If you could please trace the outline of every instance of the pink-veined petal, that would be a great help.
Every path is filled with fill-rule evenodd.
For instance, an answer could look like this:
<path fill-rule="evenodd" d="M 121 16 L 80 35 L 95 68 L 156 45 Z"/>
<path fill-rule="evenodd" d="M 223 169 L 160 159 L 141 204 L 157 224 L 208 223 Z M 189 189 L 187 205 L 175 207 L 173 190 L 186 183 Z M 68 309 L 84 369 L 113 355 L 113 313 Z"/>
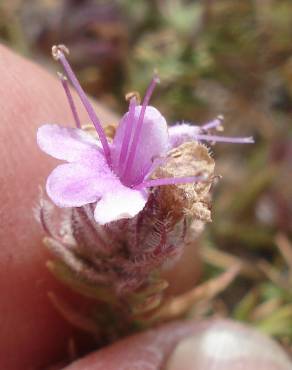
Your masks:
<path fill-rule="evenodd" d="M 193 125 L 190 125 L 186 123 L 181 123 L 183 124 L 177 124 L 170 127 L 169 128 L 169 136 L 170 148 L 174 148 L 184 143 L 184 142 L 193 141 L 195 136 L 201 132 L 201 127 Z"/>
<path fill-rule="evenodd" d="M 119 186 L 119 180 L 113 172 L 109 168 L 104 158 L 91 158 L 91 160 L 84 162 L 76 162 L 59 165 L 59 166 L 55 168 L 48 178 L 46 186 L 47 192 L 49 196 L 56 205 L 62 207 L 77 207 L 94 202 L 101 198 L 107 191 L 114 190 L 116 185 Z"/>
<path fill-rule="evenodd" d="M 144 207 L 148 198 L 147 193 L 129 188 L 124 186 L 120 182 L 119 186 L 115 186 L 115 188 L 109 190 L 98 202 L 96 206 L 94 216 L 96 221 L 101 225 L 122 219 L 131 218 L 137 215 Z"/>
<path fill-rule="evenodd" d="M 40 148 L 46 153 L 58 159 L 70 162 L 82 160 L 95 154 L 102 156 L 99 150 L 101 144 L 89 134 L 80 129 L 62 127 L 55 124 L 53 125 L 47 124 L 39 127 L 37 134 L 37 142 Z"/>
<path fill-rule="evenodd" d="M 126 183 L 130 185 L 138 182 L 136 181 L 142 181 L 152 164 L 154 159 L 161 156 L 164 156 L 168 150 L 169 142 L 167 123 L 165 119 L 157 109 L 151 106 L 147 106 L 140 137 L 138 145 L 130 172 L 125 174 Z M 126 129 L 127 117 L 128 113 L 126 113 L 122 119 L 119 125 L 113 142 L 112 155 L 114 165 L 119 175 L 123 175 L 123 168 L 118 168 L 120 152 Z M 134 131 L 141 110 L 141 106 L 137 106 L 135 110 L 135 120 L 131 123 Z M 132 130 L 132 136 L 129 144 L 128 155 L 133 139 L 134 133 Z"/>

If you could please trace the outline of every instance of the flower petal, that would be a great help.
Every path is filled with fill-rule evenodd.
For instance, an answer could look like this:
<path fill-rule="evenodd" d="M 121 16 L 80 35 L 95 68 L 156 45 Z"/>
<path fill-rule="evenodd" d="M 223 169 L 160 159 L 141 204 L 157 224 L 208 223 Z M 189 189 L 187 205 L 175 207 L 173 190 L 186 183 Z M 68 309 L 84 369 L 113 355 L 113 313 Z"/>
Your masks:
<path fill-rule="evenodd" d="M 48 154 L 58 159 L 65 160 L 69 162 L 78 161 L 86 158 L 99 151 L 99 142 L 90 135 L 80 129 L 63 127 L 56 125 L 45 124 L 39 128 L 37 134 L 37 143 L 42 150 Z"/>
<path fill-rule="evenodd" d="M 124 186 L 120 183 L 121 184 L 105 194 L 102 199 L 98 202 L 96 206 L 94 215 L 95 219 L 99 224 L 103 225 L 110 222 L 120 220 L 120 219 L 131 218 L 137 215 L 144 207 L 146 203 L 148 197 L 146 193 L 129 188 Z"/>
<path fill-rule="evenodd" d="M 169 139 L 168 136 L 167 122 L 160 112 L 155 108 L 151 106 L 147 106 L 142 127 L 141 134 L 136 153 L 130 172 L 127 176 L 127 182 L 130 184 L 134 184 L 144 179 L 155 158 L 165 155 L 167 151 Z M 122 174 L 123 169 L 119 168 L 119 157 L 124 136 L 126 128 L 127 118 L 128 113 L 126 113 L 122 119 L 119 125 L 113 142 L 112 155 L 113 160 L 117 173 Z M 135 110 L 135 121 L 131 123 L 134 130 L 138 120 L 141 109 L 141 106 L 137 106 Z M 130 150 L 133 138 L 133 130 L 129 146 L 128 152 Z"/>
<path fill-rule="evenodd" d="M 85 163 L 81 162 L 77 162 L 66 164 L 62 164 L 55 168 L 48 178 L 46 186 L 47 192 L 49 196 L 56 205 L 62 207 L 77 207 L 97 201 L 106 192 L 110 189 L 114 189 L 115 185 L 120 183 L 118 178 L 113 174 L 105 162 L 105 158 L 97 158 L 97 159 L 89 161 Z"/>
<path fill-rule="evenodd" d="M 174 148 L 184 143 L 184 142 L 193 141 L 195 137 L 195 135 L 199 134 L 201 132 L 201 128 L 199 126 L 191 125 L 190 125 L 186 123 L 181 123 L 183 124 L 177 124 L 170 127 L 169 128 L 169 136 L 170 148 Z"/>

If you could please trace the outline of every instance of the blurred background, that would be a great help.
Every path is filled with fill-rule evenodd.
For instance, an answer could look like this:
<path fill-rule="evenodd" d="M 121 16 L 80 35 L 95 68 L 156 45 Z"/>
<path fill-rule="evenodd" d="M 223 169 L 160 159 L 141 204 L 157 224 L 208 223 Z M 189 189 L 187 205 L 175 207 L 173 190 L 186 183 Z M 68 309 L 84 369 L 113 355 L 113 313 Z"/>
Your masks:
<path fill-rule="evenodd" d="M 99 100 L 118 113 L 125 112 L 125 92 L 136 90 L 142 94 L 156 68 L 162 81 L 153 98 L 153 102 L 168 119 L 169 123 L 180 121 L 203 123 L 223 113 L 225 119 L 225 135 L 255 136 L 256 145 L 217 144 L 212 147 L 217 165 L 217 173 L 223 176 L 214 189 L 213 223 L 207 226 L 201 244 L 201 252 L 205 267 L 202 282 L 209 278 L 216 278 L 218 274 L 236 263 L 240 263 L 242 267 L 238 277 L 220 295 L 206 303 L 194 315 L 216 315 L 232 317 L 247 322 L 276 337 L 285 346 L 291 349 L 292 343 L 292 155 L 292 0 L 202 0 L 198 1 L 168 0 L 129 0 L 111 1 L 77 0 L 1 0 L 0 5 L 0 40 L 18 52 L 54 70 L 56 66 L 51 59 L 50 52 L 52 44 L 65 43 L 71 51 L 70 60 L 85 89 Z"/>

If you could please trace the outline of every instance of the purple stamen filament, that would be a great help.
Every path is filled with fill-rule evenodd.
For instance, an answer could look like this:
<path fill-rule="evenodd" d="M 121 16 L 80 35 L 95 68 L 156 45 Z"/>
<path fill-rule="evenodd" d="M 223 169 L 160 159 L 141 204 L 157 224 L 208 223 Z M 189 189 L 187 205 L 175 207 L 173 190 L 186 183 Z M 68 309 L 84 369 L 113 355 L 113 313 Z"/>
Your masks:
<path fill-rule="evenodd" d="M 81 129 L 81 125 L 80 121 L 74 101 L 69 87 L 68 84 L 67 78 L 62 74 L 60 73 L 58 73 L 58 75 L 60 79 L 66 95 L 75 123 L 77 128 Z"/>
<path fill-rule="evenodd" d="M 136 127 L 135 133 L 132 141 L 131 146 L 128 152 L 128 156 L 124 171 L 121 179 L 125 181 L 123 182 L 127 182 L 134 160 L 139 141 L 140 137 L 145 114 L 146 108 L 148 104 L 155 87 L 159 80 L 157 76 L 155 76 L 152 80 L 147 90 L 143 101 L 142 106 Z"/>
<path fill-rule="evenodd" d="M 142 182 L 145 178 L 149 177 L 155 170 L 158 167 L 164 164 L 167 160 L 167 158 L 155 158 L 152 163 L 145 166 L 141 172 L 140 176 L 136 179 L 135 178 L 135 183 L 134 183 L 131 185 L 135 187 L 138 184 Z"/>
<path fill-rule="evenodd" d="M 62 46 L 53 46 L 52 51 L 53 55 L 56 60 L 60 61 L 69 78 L 76 90 L 97 132 L 103 148 L 105 157 L 110 167 L 111 167 L 111 156 L 110 149 L 105 133 L 99 120 L 90 102 L 81 86 L 74 73 L 64 54 L 63 50 L 67 49 L 61 45 Z"/>
<path fill-rule="evenodd" d="M 183 184 L 192 183 L 202 181 L 206 181 L 206 177 L 202 176 L 190 176 L 192 177 L 165 178 L 149 180 L 147 180 L 133 187 L 135 190 L 139 190 L 143 188 L 153 187 L 158 186 L 172 185 Z"/>
<path fill-rule="evenodd" d="M 119 170 L 121 175 L 121 173 L 122 167 L 126 159 L 128 148 L 130 142 L 131 136 L 133 130 L 132 129 L 134 122 L 135 111 L 136 105 L 136 99 L 134 96 L 130 101 L 129 107 L 129 111 L 125 124 L 125 130 L 121 148 L 119 162 Z"/>
<path fill-rule="evenodd" d="M 223 142 L 232 143 L 245 144 L 254 143 L 254 139 L 251 137 L 227 137 L 223 136 L 211 135 L 198 134 L 194 136 L 195 140 L 202 140 L 214 142 Z"/>

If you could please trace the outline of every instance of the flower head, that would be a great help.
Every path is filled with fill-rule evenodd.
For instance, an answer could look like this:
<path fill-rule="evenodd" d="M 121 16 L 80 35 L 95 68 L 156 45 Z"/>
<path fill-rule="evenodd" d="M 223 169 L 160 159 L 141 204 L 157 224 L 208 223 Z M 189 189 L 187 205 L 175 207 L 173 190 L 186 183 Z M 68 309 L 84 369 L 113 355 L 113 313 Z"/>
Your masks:
<path fill-rule="evenodd" d="M 149 101 L 159 78 L 154 77 L 145 95 L 143 102 L 139 105 L 135 96 L 131 98 L 128 111 L 121 119 L 112 142 L 109 141 L 101 124 L 70 66 L 65 56 L 68 51 L 63 45 L 53 47 L 53 55 L 56 60 L 60 61 L 77 92 L 98 134 L 98 139 L 81 129 L 80 121 L 65 77 L 60 76 L 70 104 L 77 128 L 67 128 L 56 125 L 45 125 L 39 128 L 37 136 L 38 145 L 46 153 L 56 158 L 67 162 L 56 167 L 48 178 L 46 186 L 47 192 L 52 201 L 59 207 L 80 207 L 88 204 L 95 203 L 94 218 L 101 225 L 125 218 L 132 218 L 145 208 L 150 193 L 149 188 L 167 185 L 174 185 L 191 183 L 207 180 L 203 170 L 178 177 L 170 171 L 170 177 L 156 178 L 157 171 L 167 160 L 167 156 L 170 151 L 185 142 L 206 140 L 213 141 L 227 141 L 244 143 L 252 142 L 252 138 L 228 138 L 207 134 L 210 129 L 215 128 L 221 124 L 221 120 L 217 119 L 201 127 L 184 124 L 174 126 L 168 129 L 166 120 L 157 109 L 149 105 Z"/>

